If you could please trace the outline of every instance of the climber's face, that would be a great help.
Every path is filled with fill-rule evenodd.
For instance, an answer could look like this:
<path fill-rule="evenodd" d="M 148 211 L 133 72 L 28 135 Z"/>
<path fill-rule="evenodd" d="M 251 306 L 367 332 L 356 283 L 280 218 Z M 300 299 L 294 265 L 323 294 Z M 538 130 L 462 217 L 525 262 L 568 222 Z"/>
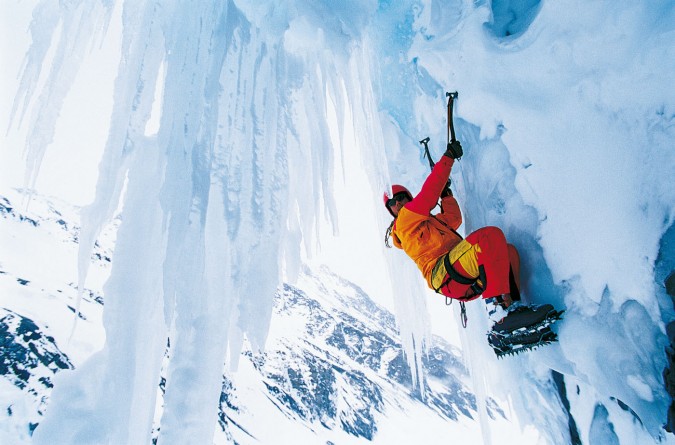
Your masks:
<path fill-rule="evenodd" d="M 387 205 L 393 215 L 397 216 L 400 210 L 404 205 L 410 201 L 406 193 L 397 193 L 392 198 L 388 200 Z"/>

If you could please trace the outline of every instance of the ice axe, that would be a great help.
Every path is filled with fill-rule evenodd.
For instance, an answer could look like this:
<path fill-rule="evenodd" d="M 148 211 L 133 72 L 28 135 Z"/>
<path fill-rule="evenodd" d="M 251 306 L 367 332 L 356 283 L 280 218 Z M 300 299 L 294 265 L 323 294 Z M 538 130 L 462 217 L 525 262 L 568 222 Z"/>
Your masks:
<path fill-rule="evenodd" d="M 424 156 L 428 159 L 430 167 L 433 170 L 435 163 L 431 157 L 428 145 L 430 139 L 431 138 L 427 137 L 422 140 L 419 141 L 419 143 L 424 145 Z M 451 179 L 448 179 L 447 186 L 446 184 L 446 189 L 449 191 L 450 189 L 451 183 Z M 449 193 L 451 194 L 451 192 L 448 192 Z"/>
<path fill-rule="evenodd" d="M 451 93 L 447 92 L 445 93 L 448 98 L 447 113 L 447 150 L 450 151 L 455 159 L 460 160 L 463 154 L 463 150 L 460 144 L 456 142 L 453 120 L 453 108 L 454 100 L 458 97 L 458 93 L 456 91 Z"/>
<path fill-rule="evenodd" d="M 458 92 L 456 91 L 451 93 L 446 91 L 446 97 L 448 97 L 447 112 L 447 130 L 448 128 L 447 137 L 447 142 L 449 146 L 451 142 L 457 141 L 456 140 L 454 128 L 453 121 L 453 108 L 454 100 L 458 98 Z"/>
<path fill-rule="evenodd" d="M 428 142 L 429 144 L 430 139 L 429 137 L 424 138 L 424 139 L 419 141 L 419 143 L 424 145 L 424 156 L 428 159 L 430 167 L 430 169 L 433 169 L 435 162 L 433 161 L 429 151 Z"/>
<path fill-rule="evenodd" d="M 447 149 L 451 149 L 450 147 L 451 143 L 456 141 L 456 139 L 453 121 L 453 109 L 454 101 L 458 96 L 458 91 L 453 92 L 446 92 L 446 97 L 448 97 L 447 112 Z M 428 146 L 428 144 L 431 138 L 427 137 L 419 141 L 419 143 L 424 145 L 424 155 L 428 160 L 432 170 L 435 164 L 431 156 Z M 460 150 L 459 156 L 456 158 L 459 160 L 462 154 Z M 450 185 L 450 181 L 448 181 L 448 186 Z"/>

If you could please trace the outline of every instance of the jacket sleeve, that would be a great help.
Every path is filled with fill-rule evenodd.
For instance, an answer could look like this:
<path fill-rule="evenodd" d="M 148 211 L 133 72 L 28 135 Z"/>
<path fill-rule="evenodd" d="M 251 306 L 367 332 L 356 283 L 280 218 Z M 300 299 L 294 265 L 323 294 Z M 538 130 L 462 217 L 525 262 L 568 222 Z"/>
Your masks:
<path fill-rule="evenodd" d="M 435 165 L 432 171 L 425 181 L 420 192 L 410 203 L 406 204 L 406 208 L 413 212 L 423 215 L 428 215 L 438 202 L 440 195 L 448 180 L 454 160 L 446 156 L 442 156 L 440 160 Z"/>
<path fill-rule="evenodd" d="M 447 196 L 442 199 L 441 204 L 441 213 L 435 216 L 440 219 L 446 224 L 453 229 L 456 230 L 459 228 L 462 223 L 462 216 L 460 208 L 454 196 Z"/>

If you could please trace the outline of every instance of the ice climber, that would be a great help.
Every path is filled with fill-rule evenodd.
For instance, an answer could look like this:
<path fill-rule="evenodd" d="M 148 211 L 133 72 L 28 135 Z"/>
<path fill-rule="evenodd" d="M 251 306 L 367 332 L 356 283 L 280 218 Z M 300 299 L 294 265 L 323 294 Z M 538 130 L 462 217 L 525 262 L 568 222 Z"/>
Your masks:
<path fill-rule="evenodd" d="M 385 242 L 390 248 L 389 237 L 395 246 L 403 250 L 417 265 L 430 288 L 450 298 L 465 302 L 482 297 L 487 304 L 487 310 L 492 326 L 488 337 L 491 345 L 499 355 L 513 351 L 516 343 L 529 345 L 526 349 L 555 340 L 555 335 L 547 328 L 560 314 L 551 305 L 529 306 L 520 303 L 519 280 L 519 256 L 515 247 L 507 242 L 502 230 L 493 226 L 481 228 L 470 234 L 464 239 L 457 231 L 463 220 L 459 206 L 448 185 L 449 176 L 455 159 L 461 156 L 463 151 L 459 141 L 452 141 L 440 160 L 436 163 L 417 196 L 413 197 L 409 190 L 401 185 L 392 185 L 392 195 L 384 194 L 385 207 L 394 218 L 386 233 Z M 436 214 L 430 214 L 440 200 L 441 212 Z"/>

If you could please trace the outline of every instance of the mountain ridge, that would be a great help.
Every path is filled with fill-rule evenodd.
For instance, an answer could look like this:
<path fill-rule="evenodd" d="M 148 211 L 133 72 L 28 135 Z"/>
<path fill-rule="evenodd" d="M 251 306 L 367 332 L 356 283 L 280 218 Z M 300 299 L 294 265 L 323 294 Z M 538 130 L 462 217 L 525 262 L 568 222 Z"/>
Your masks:
<path fill-rule="evenodd" d="M 456 348 L 436 336 L 423 360 L 426 376 L 424 394 L 412 385 L 411 373 L 402 349 L 394 316 L 376 303 L 358 286 L 333 273 L 326 266 L 314 271 L 304 266 L 296 284 L 282 283 L 276 295 L 270 335 L 264 352 L 243 351 L 238 371 L 225 371 L 217 418 L 216 443 L 267 443 L 261 427 L 254 417 L 268 411 L 274 429 L 292 431 L 304 440 L 343 443 L 378 443 L 390 418 L 405 417 L 415 410 L 436 422 L 452 424 L 476 423 L 476 400 L 468 385 L 469 375 Z M 100 289 L 110 269 L 116 225 L 112 225 L 97 243 L 92 260 L 93 277 L 84 293 L 77 330 L 71 343 L 67 341 L 75 310 L 76 287 L 71 276 L 61 276 L 63 268 L 50 269 L 44 265 L 64 265 L 76 257 L 78 237 L 78 208 L 40 196 L 33 196 L 30 207 L 24 211 L 12 204 L 24 195 L 20 192 L 0 196 L 0 222 L 3 226 L 2 243 L 9 247 L 22 243 L 28 256 L 41 252 L 29 262 L 21 252 L 4 249 L 0 264 L 0 285 L 4 298 L 0 299 L 0 337 L 3 341 L 0 365 L 0 376 L 15 389 L 0 386 L 0 401 L 4 404 L 7 427 L 1 432 L 26 444 L 48 408 L 53 377 L 64 370 L 77 369 L 89 355 L 102 347 L 105 334 L 102 325 L 104 298 Z M 502 409 L 492 400 L 488 411 L 491 417 L 507 418 Z M 153 435 L 155 441 L 161 428 L 159 407 L 156 414 Z M 164 370 L 157 386 L 161 395 L 167 382 Z M 169 340 L 165 364 L 170 360 L 171 349 Z M 476 426 L 472 434 L 480 434 Z"/>

